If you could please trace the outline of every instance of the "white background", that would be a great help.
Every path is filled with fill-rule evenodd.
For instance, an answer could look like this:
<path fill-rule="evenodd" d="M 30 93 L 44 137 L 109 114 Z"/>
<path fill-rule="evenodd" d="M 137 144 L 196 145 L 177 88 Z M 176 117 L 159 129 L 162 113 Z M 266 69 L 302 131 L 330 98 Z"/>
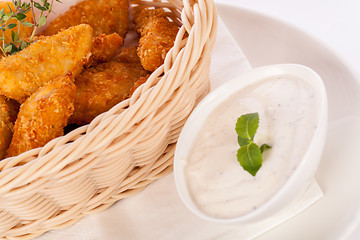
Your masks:
<path fill-rule="evenodd" d="M 274 17 L 285 21 L 297 27 L 314 36 L 330 48 L 341 58 L 356 71 L 360 73 L 360 0 L 215 0 L 216 3 L 225 3 L 235 5 Z"/>

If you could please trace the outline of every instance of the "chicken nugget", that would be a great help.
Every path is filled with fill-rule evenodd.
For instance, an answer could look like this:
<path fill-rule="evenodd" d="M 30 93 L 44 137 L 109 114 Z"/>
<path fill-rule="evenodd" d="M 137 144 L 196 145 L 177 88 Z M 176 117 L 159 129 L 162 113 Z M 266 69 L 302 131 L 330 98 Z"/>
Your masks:
<path fill-rule="evenodd" d="M 75 106 L 75 110 L 72 116 L 70 117 L 69 122 L 81 125 L 90 123 L 98 115 L 109 110 L 118 103 L 129 97 L 130 91 L 134 84 L 139 78 L 148 74 L 147 70 L 144 70 L 139 61 L 135 62 L 131 62 L 121 61 L 121 58 L 116 57 L 110 61 L 85 70 L 76 78 L 75 82 L 77 90 L 74 104 Z"/>
<path fill-rule="evenodd" d="M 141 34 L 140 35 L 138 50 L 138 55 L 144 68 L 149 71 L 154 71 L 160 66 L 164 63 L 164 60 L 168 51 L 173 47 L 176 36 L 179 29 L 176 25 L 167 18 L 165 14 L 163 9 L 144 9 L 136 15 L 134 19 L 137 31 Z"/>
<path fill-rule="evenodd" d="M 114 33 L 109 35 L 103 34 L 99 35 L 98 37 L 94 37 L 93 40 L 91 52 L 92 54 L 90 58 L 88 63 L 85 64 L 85 67 L 88 68 L 108 61 L 119 54 L 121 45 L 122 47 L 123 42 L 123 38 L 118 35 L 117 33 Z"/>
<path fill-rule="evenodd" d="M 74 100 L 76 89 L 71 72 L 57 78 L 48 82 L 28 98 L 21 106 L 14 128 L 14 133 L 9 148 L 6 153 L 7 157 L 14 156 L 32 149 L 44 146 L 46 143 L 55 138 L 63 135 L 63 129 L 67 124 L 68 119 L 74 110 Z"/>
<path fill-rule="evenodd" d="M 16 100 L 21 103 L 28 97 L 47 82 L 70 71 L 76 76 L 83 69 L 83 65 L 87 62 L 90 55 L 92 43 L 92 30 L 90 25 L 82 24 L 63 31 L 53 36 L 40 39 L 15 55 L 2 58 L 0 62 L 0 94 Z"/>
<path fill-rule="evenodd" d="M 128 0 L 84 0 L 69 8 L 69 10 L 52 21 L 49 26 L 41 33 L 45 35 L 52 35 L 63 29 L 69 28 L 69 27 L 83 23 L 89 24 L 94 29 L 94 37 L 104 33 L 107 34 L 118 33 L 123 39 L 128 30 L 129 20 L 129 4 Z"/>
<path fill-rule="evenodd" d="M 12 116 L 11 115 L 11 107 L 10 107 L 8 102 L 5 97 L 0 95 L 0 160 L 4 158 L 5 157 L 5 153 L 11 141 L 13 133 L 13 124 L 11 121 Z"/>
<path fill-rule="evenodd" d="M 20 25 L 16 19 L 12 19 L 8 21 L 8 24 L 17 24 L 17 26 L 11 29 L 6 29 L 5 32 L 4 36 L 5 38 L 5 43 L 9 43 L 12 42 L 12 36 L 11 38 L 12 31 L 17 32 L 18 30 L 19 25 Z M 31 36 L 33 29 L 32 27 L 27 27 L 21 24 L 21 30 L 19 33 L 19 38 L 22 39 L 26 38 Z M 5 1 L 0 1 L 0 9 L 4 9 L 5 14 L 10 12 L 9 7 L 9 5 L 11 9 L 14 10 L 14 7 L 12 2 L 11 1 L 3 2 Z M 33 23 L 33 17 L 31 9 L 26 15 L 25 21 Z"/>

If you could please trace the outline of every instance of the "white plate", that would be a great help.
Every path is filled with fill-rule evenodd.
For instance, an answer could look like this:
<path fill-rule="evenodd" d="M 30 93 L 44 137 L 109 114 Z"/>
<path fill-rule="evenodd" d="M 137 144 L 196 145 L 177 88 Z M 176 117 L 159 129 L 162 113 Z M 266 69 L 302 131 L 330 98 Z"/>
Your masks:
<path fill-rule="evenodd" d="M 278 20 L 233 6 L 217 4 L 219 14 L 242 49 L 252 66 L 259 66 L 282 63 L 295 63 L 305 65 L 315 70 L 323 79 L 328 92 L 329 104 L 329 121 L 328 136 L 322 160 L 316 177 L 325 194 L 323 198 L 308 209 L 292 219 L 258 238 L 262 240 L 274 239 L 278 240 L 287 239 L 297 240 L 310 239 L 354 239 L 360 232 L 360 164 L 358 153 L 360 142 L 360 89 L 358 76 L 340 59 L 328 48 L 311 36 Z"/>

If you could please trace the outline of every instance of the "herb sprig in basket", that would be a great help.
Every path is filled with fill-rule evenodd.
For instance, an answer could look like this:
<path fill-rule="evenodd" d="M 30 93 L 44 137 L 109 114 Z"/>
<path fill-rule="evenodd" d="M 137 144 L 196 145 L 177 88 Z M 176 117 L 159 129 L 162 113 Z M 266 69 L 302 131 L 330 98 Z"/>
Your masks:
<path fill-rule="evenodd" d="M 12 0 L 12 7 L 9 3 L 7 5 L 9 12 L 2 8 L 0 11 L 0 49 L 3 55 L 6 56 L 15 54 L 30 45 L 33 41 L 38 29 L 46 24 L 47 18 L 53 11 L 52 10 L 54 1 L 62 3 L 60 0 L 50 0 L 52 1 L 44 0 L 36 1 L 32 0 L 25 2 L 21 0 Z M 33 28 L 31 35 L 28 39 L 20 39 L 21 26 Z M 11 30 L 11 43 L 6 43 L 5 31 Z M 33 22 L 27 21 L 27 15 L 30 11 L 33 17 Z M 37 17 L 35 13 L 34 9 L 38 9 L 40 11 Z M 18 27 L 16 31 L 14 31 L 14 27 Z"/>

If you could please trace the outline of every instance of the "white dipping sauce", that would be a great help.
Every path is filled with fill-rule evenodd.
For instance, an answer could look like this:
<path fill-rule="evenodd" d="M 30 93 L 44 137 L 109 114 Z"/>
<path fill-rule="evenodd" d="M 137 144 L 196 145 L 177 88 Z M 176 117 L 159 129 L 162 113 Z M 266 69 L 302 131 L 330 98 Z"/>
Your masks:
<path fill-rule="evenodd" d="M 200 209 L 209 216 L 224 218 L 230 218 L 240 216 L 250 212 L 262 205 L 278 191 L 296 168 L 302 158 L 317 127 L 316 125 L 319 115 L 320 101 L 314 93 L 314 89 L 305 82 L 292 77 L 288 79 L 282 78 L 272 78 L 253 84 L 231 96 L 211 113 L 205 122 L 185 163 L 185 175 L 192 197 Z M 244 170 L 237 160 L 236 154 L 239 148 L 235 126 L 237 120 L 241 115 L 258 111 L 260 119 L 259 127 L 254 140 L 259 146 L 264 143 L 271 145 L 271 149 L 266 151 L 263 156 L 264 160 L 263 165 L 254 177 Z"/>

